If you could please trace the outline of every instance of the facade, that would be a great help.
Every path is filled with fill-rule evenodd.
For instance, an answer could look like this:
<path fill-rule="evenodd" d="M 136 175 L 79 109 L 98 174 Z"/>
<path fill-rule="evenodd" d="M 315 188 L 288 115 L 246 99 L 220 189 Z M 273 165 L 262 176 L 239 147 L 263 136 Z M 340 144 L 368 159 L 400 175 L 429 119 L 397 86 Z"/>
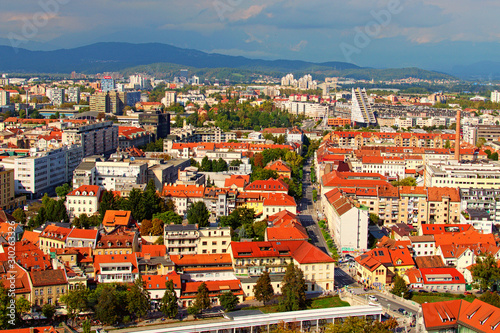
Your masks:
<path fill-rule="evenodd" d="M 496 162 L 480 163 L 461 163 L 457 161 L 450 160 L 446 161 L 436 160 L 431 160 L 426 163 L 424 178 L 426 187 L 455 187 L 461 189 L 469 188 L 486 189 L 500 189 L 500 164 Z"/>
<path fill-rule="evenodd" d="M 334 290 L 334 263 L 333 259 L 311 244 L 306 241 L 288 241 L 272 242 L 231 242 L 231 251 L 235 273 L 237 277 L 244 281 L 253 277 L 259 277 L 264 270 L 269 271 L 272 281 L 274 276 L 283 276 L 288 265 L 292 262 L 303 271 L 307 287 L 306 292 L 322 292 Z M 275 293 L 280 290 L 279 284 Z M 243 289 L 247 293 L 247 289 Z"/>
<path fill-rule="evenodd" d="M 67 89 L 68 100 L 66 100 L 70 103 L 75 103 L 78 105 L 80 102 L 80 88 L 78 87 L 71 87 Z"/>
<path fill-rule="evenodd" d="M 99 283 L 132 283 L 139 277 L 139 273 L 136 255 L 134 254 L 110 254 L 106 255 L 94 255 L 94 279 Z"/>
<path fill-rule="evenodd" d="M 114 152 L 115 152 L 118 147 L 118 127 L 113 126 L 113 122 L 109 121 L 105 122 L 98 122 L 86 125 L 82 125 L 77 127 L 64 130 L 62 136 L 62 141 L 65 142 L 77 144 L 83 146 L 84 157 L 95 155 L 109 155 Z"/>
<path fill-rule="evenodd" d="M 223 254 L 227 253 L 231 242 L 231 237 L 230 228 L 213 227 L 204 228 L 200 228 L 196 225 L 166 225 L 164 229 L 164 243 L 167 248 L 167 252 L 172 255 L 203 254 Z"/>
<path fill-rule="evenodd" d="M 365 89 L 353 88 L 352 91 L 352 100 L 351 117 L 351 121 L 363 126 L 376 125 L 376 119 L 371 106 L 368 100 L 368 97 Z"/>
<path fill-rule="evenodd" d="M 94 185 L 83 185 L 74 190 L 67 194 L 66 199 L 66 207 L 70 218 L 74 217 L 78 217 L 82 214 L 86 214 L 88 216 L 92 215 L 97 212 L 98 212 L 101 195 L 103 191 L 102 187 Z"/>
<path fill-rule="evenodd" d="M 56 187 L 70 181 L 73 173 L 83 156 L 82 146 L 75 145 L 47 151 L 34 151 L 28 156 L 13 158 L 13 165 L 15 173 L 15 193 L 29 196 L 32 198 L 39 197 L 46 193 L 54 192 Z"/>
<path fill-rule="evenodd" d="M 490 217 L 496 224 L 500 224 L 500 189 L 487 189 L 465 188 L 460 189 L 461 206 L 461 210 L 480 209 L 488 211 L 490 215 Z"/>
<path fill-rule="evenodd" d="M 473 125 L 464 126 L 464 140 L 470 144 L 475 145 L 480 138 L 486 139 L 486 143 L 490 143 L 492 142 L 499 141 L 500 133 L 500 125 L 486 125 L 479 124 Z"/>
<path fill-rule="evenodd" d="M 29 273 L 32 284 L 32 289 L 31 296 L 32 304 L 40 307 L 46 304 L 58 305 L 61 297 L 68 293 L 68 279 L 64 270 L 43 270 L 39 271 L 33 271 Z"/>
<path fill-rule="evenodd" d="M 106 76 L 102 79 L 101 80 L 101 90 L 104 92 L 112 91 L 115 90 L 115 83 L 113 78 L 108 76 Z"/>
<path fill-rule="evenodd" d="M 15 207 L 15 182 L 14 177 L 15 171 L 12 169 L 6 169 L 0 165 L 0 208 L 4 210 L 11 209 Z"/>
<path fill-rule="evenodd" d="M 52 89 L 52 96 L 51 101 L 54 106 L 59 106 L 64 103 L 65 103 L 65 89 L 59 88 L 56 88 Z"/>
<path fill-rule="evenodd" d="M 170 133 L 170 113 L 162 113 L 159 111 L 155 111 L 153 112 L 145 112 L 139 115 L 139 124 L 143 127 L 150 133 L 154 134 L 155 139 L 157 140 L 161 138 L 166 138 Z"/>
<path fill-rule="evenodd" d="M 6 106 L 10 104 L 10 94 L 9 92 L 4 90 L 0 90 L 0 105 L 2 106 Z"/>
<path fill-rule="evenodd" d="M 342 253 L 351 252 L 366 251 L 368 244 L 368 211 L 355 206 L 345 197 L 341 193 L 338 189 L 334 189 L 321 196 L 322 205 L 324 210 L 325 216 L 328 222 L 328 227 L 338 248 L 341 249 Z"/>

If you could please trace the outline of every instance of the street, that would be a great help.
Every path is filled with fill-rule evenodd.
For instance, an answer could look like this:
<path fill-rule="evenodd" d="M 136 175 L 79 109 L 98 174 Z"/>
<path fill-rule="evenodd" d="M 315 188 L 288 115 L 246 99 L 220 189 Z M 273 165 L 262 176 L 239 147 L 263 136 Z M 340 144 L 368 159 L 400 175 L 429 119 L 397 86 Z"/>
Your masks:
<path fill-rule="evenodd" d="M 303 171 L 303 197 L 301 201 L 298 205 L 298 211 L 301 212 L 299 216 L 301 223 L 306 229 L 311 239 L 312 244 L 316 246 L 326 253 L 330 254 L 327 245 L 321 232 L 321 230 L 317 222 L 317 217 L 316 206 L 314 205 L 312 193 L 313 187 L 310 176 L 310 163 L 308 160 L 304 162 Z"/>

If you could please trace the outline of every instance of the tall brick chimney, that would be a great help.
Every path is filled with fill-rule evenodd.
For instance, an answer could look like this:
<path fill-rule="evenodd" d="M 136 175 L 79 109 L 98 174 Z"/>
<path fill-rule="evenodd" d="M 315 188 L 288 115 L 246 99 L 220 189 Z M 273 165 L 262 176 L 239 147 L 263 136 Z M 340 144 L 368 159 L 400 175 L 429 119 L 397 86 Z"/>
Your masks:
<path fill-rule="evenodd" d="M 456 131 L 455 144 L 455 148 L 454 159 L 458 161 L 460 160 L 460 139 L 461 119 L 461 112 L 459 109 L 457 112 Z"/>

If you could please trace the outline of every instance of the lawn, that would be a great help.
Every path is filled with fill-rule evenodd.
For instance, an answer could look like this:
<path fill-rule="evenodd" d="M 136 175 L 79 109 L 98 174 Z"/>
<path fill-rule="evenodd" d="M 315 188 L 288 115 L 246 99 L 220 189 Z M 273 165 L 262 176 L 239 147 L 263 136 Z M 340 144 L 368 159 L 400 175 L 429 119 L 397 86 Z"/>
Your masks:
<path fill-rule="evenodd" d="M 444 301 L 459 299 L 463 299 L 467 301 L 472 302 L 476 297 L 472 295 L 468 295 L 466 296 L 461 294 L 441 293 L 415 293 L 411 299 L 413 301 L 422 304 L 426 302 L 429 303 Z"/>
<path fill-rule="evenodd" d="M 350 306 L 348 302 L 343 301 L 337 296 L 332 296 L 330 297 L 316 298 L 309 301 L 308 309 L 315 309 L 330 308 L 337 307 Z M 260 307 L 255 307 L 245 308 L 250 310 L 254 309 L 259 310 L 265 313 L 273 313 L 278 312 L 278 307 L 277 303 L 272 305 L 268 305 Z"/>

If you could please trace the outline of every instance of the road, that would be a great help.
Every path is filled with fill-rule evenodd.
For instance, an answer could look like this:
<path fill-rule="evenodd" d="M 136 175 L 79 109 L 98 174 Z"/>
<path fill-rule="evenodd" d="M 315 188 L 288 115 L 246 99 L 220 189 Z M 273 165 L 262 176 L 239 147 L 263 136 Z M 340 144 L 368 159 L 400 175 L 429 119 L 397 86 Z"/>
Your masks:
<path fill-rule="evenodd" d="M 302 224 L 306 229 L 311 239 L 312 244 L 316 246 L 326 253 L 329 253 L 327 245 L 324 239 L 319 226 L 317 223 L 317 214 L 316 209 L 313 202 L 312 194 L 313 186 L 311 182 L 310 175 L 310 169 L 311 165 L 309 161 L 305 161 L 303 168 L 303 197 L 298 206 L 298 211 L 301 212 L 299 216 Z"/>

